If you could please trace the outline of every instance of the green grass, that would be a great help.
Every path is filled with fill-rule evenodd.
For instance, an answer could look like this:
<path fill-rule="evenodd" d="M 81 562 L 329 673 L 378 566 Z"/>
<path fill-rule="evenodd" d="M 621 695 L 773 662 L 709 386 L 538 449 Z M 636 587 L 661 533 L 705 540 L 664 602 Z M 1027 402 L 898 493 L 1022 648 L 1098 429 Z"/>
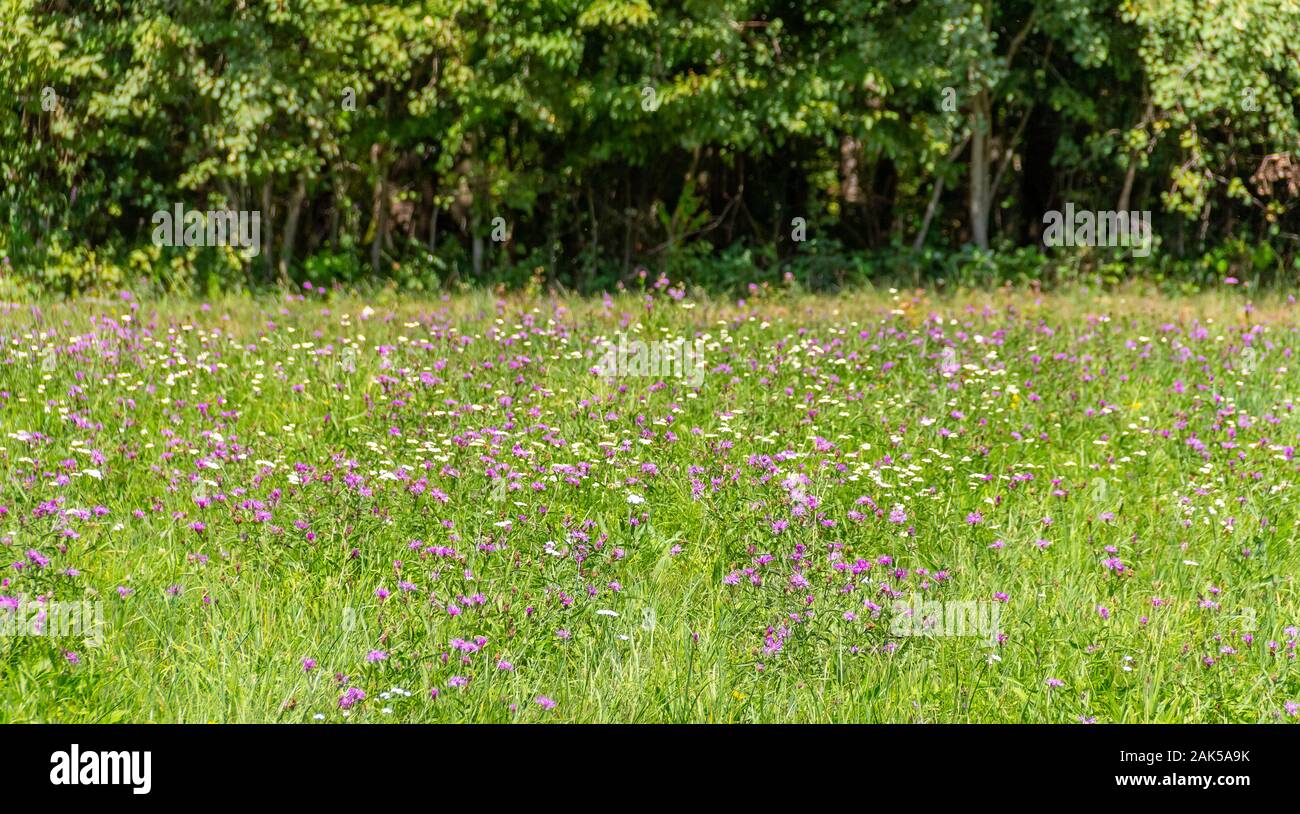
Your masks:
<path fill-rule="evenodd" d="M 0 636 L 0 721 L 332 721 L 831 722 L 1228 722 L 1294 720 L 1285 704 L 1300 700 L 1292 626 L 1300 623 L 1295 499 L 1296 307 L 1227 293 L 1170 301 L 1141 294 L 864 292 L 820 298 L 760 289 L 743 304 L 645 294 L 590 300 L 468 293 L 422 301 L 309 296 L 199 303 L 111 301 L 12 307 L 0 316 L 1 596 L 99 602 L 105 618 L 98 647 L 66 636 Z M 632 338 L 704 337 L 707 367 L 698 389 L 679 377 L 603 377 L 590 371 L 621 332 Z M 887 585 L 901 599 L 998 602 L 1000 644 L 985 636 L 898 636 Z M 351 686 L 367 697 L 344 712 L 338 699 Z M 451 643 L 487 638 L 472 654 Z"/>

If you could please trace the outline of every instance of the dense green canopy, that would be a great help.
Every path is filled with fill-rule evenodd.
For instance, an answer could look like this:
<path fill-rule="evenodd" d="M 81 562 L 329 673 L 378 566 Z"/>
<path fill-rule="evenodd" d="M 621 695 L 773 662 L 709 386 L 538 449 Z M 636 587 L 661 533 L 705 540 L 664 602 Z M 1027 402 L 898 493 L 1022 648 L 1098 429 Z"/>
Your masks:
<path fill-rule="evenodd" d="M 168 284 L 202 281 L 349 280 L 376 274 L 419 287 L 450 279 L 530 277 L 593 289 L 633 278 L 638 269 L 733 282 L 794 265 L 810 274 L 834 275 L 848 264 L 925 264 L 967 247 L 963 257 L 1037 258 L 1046 210 L 1151 210 L 1157 249 L 1145 263 L 1159 272 L 1186 258 L 1214 258 L 1213 270 L 1295 274 L 1300 169 L 1300 4 L 1292 0 L 901 0 L 682 0 L 429 0 L 385 3 L 323 0 L 0 0 L 0 252 L 8 257 L 2 293 L 118 284 L 135 275 Z M 179 202 L 190 208 L 261 211 L 260 255 L 154 247 L 151 216 Z"/>

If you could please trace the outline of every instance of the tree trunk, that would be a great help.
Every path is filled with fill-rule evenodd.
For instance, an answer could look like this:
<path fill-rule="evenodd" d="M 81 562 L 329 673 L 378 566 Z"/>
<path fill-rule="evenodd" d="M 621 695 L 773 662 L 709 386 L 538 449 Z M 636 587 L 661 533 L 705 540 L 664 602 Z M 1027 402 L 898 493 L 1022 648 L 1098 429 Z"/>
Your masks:
<path fill-rule="evenodd" d="M 331 192 L 332 204 L 330 212 L 330 218 L 329 231 L 331 248 L 337 250 L 339 238 L 339 230 L 342 200 L 340 194 L 339 183 L 337 173 L 331 172 Z"/>
<path fill-rule="evenodd" d="M 935 186 L 925 212 L 920 230 L 913 244 L 913 250 L 919 252 L 923 247 L 934 215 L 936 211 L 945 186 L 943 176 L 939 175 L 936 180 Z M 970 141 L 970 135 L 968 135 L 948 154 L 947 161 L 951 163 L 957 159 Z"/>
<path fill-rule="evenodd" d="M 624 210 L 625 222 L 624 256 L 623 269 L 621 280 L 626 283 L 631 277 L 633 225 L 633 219 L 639 216 L 639 212 L 632 207 L 632 175 L 630 167 L 625 167 L 625 206 Z"/>
<path fill-rule="evenodd" d="M 472 250 L 472 269 L 475 280 L 478 281 L 482 279 L 482 273 L 484 249 L 484 244 L 482 235 L 480 232 L 480 219 L 476 214 L 471 216 Z"/>
<path fill-rule="evenodd" d="M 989 114 L 990 104 L 987 90 L 983 90 L 975 97 L 971 118 L 971 160 L 969 194 L 969 213 L 972 241 L 981 249 L 987 249 L 989 244 L 988 233 L 991 185 L 989 172 L 991 143 Z"/>
<path fill-rule="evenodd" d="M 280 279 L 282 284 L 288 284 L 288 266 L 292 258 L 303 203 L 306 195 L 305 178 L 300 174 L 290 199 L 285 224 L 279 268 Z"/>
<path fill-rule="evenodd" d="M 848 135 L 842 135 L 840 143 L 841 197 L 846 204 L 859 204 L 863 202 L 863 196 L 858 168 L 861 145 L 859 141 Z"/>
<path fill-rule="evenodd" d="M 383 239 L 387 228 L 386 217 L 386 172 L 381 162 L 382 146 L 377 143 L 372 145 L 371 154 L 372 170 L 375 176 L 372 198 L 372 227 L 373 237 L 371 247 L 371 259 L 372 271 L 377 275 L 381 273 Z"/>
<path fill-rule="evenodd" d="M 426 177 L 421 181 L 421 193 L 423 202 L 429 211 L 427 235 L 427 245 L 430 253 L 436 252 L 439 210 L 437 204 L 434 183 Z"/>
<path fill-rule="evenodd" d="M 1129 152 L 1127 169 L 1123 186 L 1116 209 L 1120 212 L 1128 212 L 1132 188 L 1134 183 L 1139 159 L 1139 151 L 1135 149 Z M 1153 117 L 1153 101 L 1148 94 L 1143 119 L 1141 124 L 1145 125 Z"/>
<path fill-rule="evenodd" d="M 265 274 L 268 281 L 273 278 L 274 268 L 273 252 L 274 240 L 272 201 L 272 179 L 268 179 L 264 182 L 261 194 L 261 203 L 262 211 L 260 220 L 263 228 L 261 251 L 264 259 Z"/>

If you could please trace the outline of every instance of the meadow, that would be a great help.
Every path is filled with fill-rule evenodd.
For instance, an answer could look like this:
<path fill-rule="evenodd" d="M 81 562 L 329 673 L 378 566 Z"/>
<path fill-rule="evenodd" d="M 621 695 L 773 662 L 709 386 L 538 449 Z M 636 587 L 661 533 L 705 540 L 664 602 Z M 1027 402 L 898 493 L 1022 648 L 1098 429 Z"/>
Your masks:
<path fill-rule="evenodd" d="M 0 640 L 0 722 L 1271 722 L 1300 720 L 1295 472 L 1298 308 L 1291 298 L 1226 287 L 1181 300 L 1133 290 L 864 291 L 816 296 L 777 286 L 754 286 L 739 299 L 701 296 L 663 280 L 603 298 L 469 291 L 413 298 L 304 289 L 206 302 L 119 297 L 4 306 L 0 313 L 0 614 L 24 615 Z M 677 339 L 701 350 L 700 366 L 601 364 L 612 345 L 667 348 Z M 41 608 L 91 602 L 103 619 L 89 640 L 42 629 Z M 955 630 L 950 610 L 975 608 L 972 624 Z"/>

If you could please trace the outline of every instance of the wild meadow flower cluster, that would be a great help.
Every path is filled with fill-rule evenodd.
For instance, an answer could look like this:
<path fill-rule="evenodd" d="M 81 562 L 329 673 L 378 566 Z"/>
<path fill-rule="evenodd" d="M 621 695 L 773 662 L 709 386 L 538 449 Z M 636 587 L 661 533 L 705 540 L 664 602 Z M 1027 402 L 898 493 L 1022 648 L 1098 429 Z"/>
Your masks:
<path fill-rule="evenodd" d="M 4 307 L 0 313 L 0 617 L 23 605 L 34 629 L 0 636 L 0 719 L 7 721 L 626 721 L 1091 722 L 1300 720 L 1297 570 L 1297 305 L 1231 291 L 1178 302 L 1138 295 L 1009 290 L 941 296 L 923 291 L 812 296 L 756 284 L 740 299 L 697 297 L 663 280 L 645 290 L 595 298 L 465 292 L 416 301 L 305 288 L 283 296 L 186 303 L 132 298 Z M 703 375 L 619 375 L 598 365 L 612 346 L 683 341 L 700 350 Z M 96 642 L 38 629 L 46 603 L 89 601 L 103 611 Z M 952 608 L 976 609 L 987 630 L 951 625 Z"/>

